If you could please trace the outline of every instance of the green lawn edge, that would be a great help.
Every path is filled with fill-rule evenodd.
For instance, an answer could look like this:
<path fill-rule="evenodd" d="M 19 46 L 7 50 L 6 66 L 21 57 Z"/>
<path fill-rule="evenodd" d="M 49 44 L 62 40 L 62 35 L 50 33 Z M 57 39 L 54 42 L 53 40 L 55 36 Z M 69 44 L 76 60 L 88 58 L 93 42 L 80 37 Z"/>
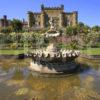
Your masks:
<path fill-rule="evenodd" d="M 12 50 L 0 50 L 0 55 L 16 55 L 29 52 L 29 51 L 33 51 L 35 50 L 28 49 L 14 50 L 10 49 Z M 79 51 L 83 54 L 94 55 L 100 55 L 100 48 L 87 48 L 89 49 L 81 50 Z"/>
<path fill-rule="evenodd" d="M 24 53 L 27 53 L 29 51 L 27 50 L 0 50 L 0 55 L 16 55 Z"/>
<path fill-rule="evenodd" d="M 100 48 L 89 48 L 85 50 L 81 50 L 79 51 L 83 54 L 92 55 L 100 55 Z"/>

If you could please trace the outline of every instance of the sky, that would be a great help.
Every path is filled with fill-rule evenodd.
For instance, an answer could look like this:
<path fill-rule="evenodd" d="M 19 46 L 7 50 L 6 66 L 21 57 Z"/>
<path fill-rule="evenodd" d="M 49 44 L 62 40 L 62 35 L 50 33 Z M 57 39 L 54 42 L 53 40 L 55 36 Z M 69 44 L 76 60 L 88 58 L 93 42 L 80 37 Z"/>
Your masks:
<path fill-rule="evenodd" d="M 0 0 L 0 18 L 4 17 L 3 16 L 3 15 L 7 15 L 9 19 L 17 18 L 18 19 L 22 20 L 23 18 L 27 20 L 27 11 L 40 12 L 41 10 L 41 4 L 43 4 L 48 7 L 48 6 L 52 7 L 59 6 L 62 4 L 64 5 L 64 9 L 66 12 L 77 11 L 78 11 L 78 21 L 81 22 L 82 22 L 90 26 L 99 25 L 100 25 L 100 0 Z"/>

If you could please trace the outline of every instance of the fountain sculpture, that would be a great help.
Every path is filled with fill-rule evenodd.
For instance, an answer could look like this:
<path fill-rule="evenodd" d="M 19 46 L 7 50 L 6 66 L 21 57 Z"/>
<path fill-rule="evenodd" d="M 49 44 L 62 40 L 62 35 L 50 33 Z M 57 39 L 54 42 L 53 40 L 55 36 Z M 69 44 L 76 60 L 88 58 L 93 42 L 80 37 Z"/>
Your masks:
<path fill-rule="evenodd" d="M 45 34 L 46 37 L 55 37 L 60 35 L 60 34 L 56 29 L 56 27 L 55 27 L 53 18 L 51 16 L 51 19 L 49 21 L 50 24 L 50 28 Z"/>
<path fill-rule="evenodd" d="M 44 73 L 58 73 L 71 72 L 71 71 L 76 69 L 77 67 L 76 63 L 75 62 L 75 58 L 79 56 L 79 51 L 77 50 L 64 50 L 60 49 L 62 50 L 57 50 L 57 49 L 54 44 L 55 43 L 50 43 L 47 48 L 42 50 L 40 49 L 41 50 L 37 50 L 32 54 L 32 58 L 33 60 L 30 64 L 30 69 L 37 72 Z M 48 37 L 55 37 L 59 35 L 59 31 L 58 33 L 54 27 L 53 20 L 52 18 L 50 21 L 49 20 L 51 26 L 49 31 L 45 33 L 45 36 Z M 51 33 L 54 32 L 56 33 Z"/>

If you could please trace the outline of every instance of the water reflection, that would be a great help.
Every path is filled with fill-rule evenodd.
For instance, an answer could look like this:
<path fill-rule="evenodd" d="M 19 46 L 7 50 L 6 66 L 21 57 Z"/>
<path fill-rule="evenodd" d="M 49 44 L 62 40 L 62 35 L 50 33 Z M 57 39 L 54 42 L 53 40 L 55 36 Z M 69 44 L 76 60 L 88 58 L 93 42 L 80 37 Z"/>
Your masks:
<path fill-rule="evenodd" d="M 100 98 L 100 85 L 99 87 L 100 79 L 100 68 L 99 63 L 95 63 L 91 62 L 84 64 L 82 64 L 82 69 L 83 67 L 86 69 L 88 64 L 88 66 L 91 67 L 87 70 L 82 71 L 82 72 L 71 75 L 61 75 L 59 76 L 55 75 L 51 77 L 50 78 L 50 74 L 47 78 L 46 75 L 44 76 L 37 75 L 37 73 L 35 73 L 29 70 L 28 68 L 29 62 L 30 64 L 31 59 L 21 60 L 22 61 L 16 60 L 12 60 L 8 59 L 10 60 L 4 60 L 0 61 L 0 100 L 31 100 L 34 98 L 36 98 L 38 100 L 76 100 L 99 100 Z M 81 61 L 79 62 L 83 63 L 84 63 L 84 59 L 83 62 Z"/>
<path fill-rule="evenodd" d="M 30 74 L 29 78 L 28 79 L 28 83 L 32 88 L 33 90 L 39 92 L 37 91 L 41 92 L 40 94 L 42 95 L 35 94 L 37 95 L 33 95 L 36 97 L 41 98 L 41 95 L 43 96 L 42 99 L 45 100 L 49 97 L 50 100 L 64 100 L 62 99 L 66 92 L 72 90 L 74 86 L 80 86 L 80 83 L 79 76 L 76 75 L 76 77 L 75 75 L 73 80 L 73 76 L 70 76 L 70 78 L 66 77 L 62 78 L 42 78 L 42 76 L 39 80 L 38 77 L 34 77 Z"/>

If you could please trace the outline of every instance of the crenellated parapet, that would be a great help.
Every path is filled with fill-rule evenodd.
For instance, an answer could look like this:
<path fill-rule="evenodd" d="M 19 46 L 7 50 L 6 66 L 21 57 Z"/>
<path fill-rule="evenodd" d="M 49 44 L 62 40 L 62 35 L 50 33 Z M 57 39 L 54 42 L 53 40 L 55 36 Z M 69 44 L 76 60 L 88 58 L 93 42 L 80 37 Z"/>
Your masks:
<path fill-rule="evenodd" d="M 62 5 L 59 7 L 45 7 L 42 3 L 41 8 L 41 10 L 64 10 L 64 5 Z"/>

